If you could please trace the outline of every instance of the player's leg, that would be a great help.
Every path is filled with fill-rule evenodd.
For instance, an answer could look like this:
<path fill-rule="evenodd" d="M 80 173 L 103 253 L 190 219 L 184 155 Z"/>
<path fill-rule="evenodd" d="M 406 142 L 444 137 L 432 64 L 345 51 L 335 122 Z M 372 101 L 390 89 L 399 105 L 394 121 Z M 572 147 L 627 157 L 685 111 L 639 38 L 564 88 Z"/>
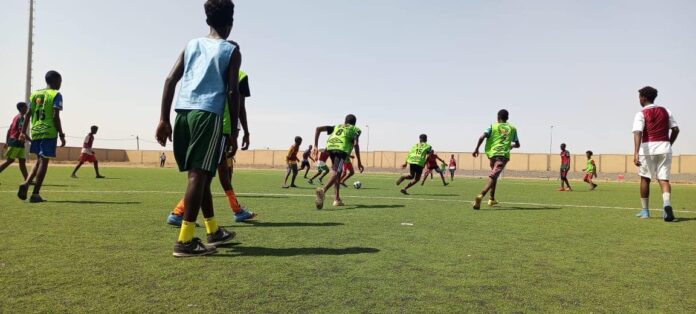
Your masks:
<path fill-rule="evenodd" d="M 31 197 L 30 198 L 30 202 L 41 202 L 45 201 L 41 198 L 40 193 L 47 171 L 50 159 L 42 156 L 40 159 L 39 167 L 37 171 L 36 180 Z"/>
<path fill-rule="evenodd" d="M 290 187 L 297 187 L 295 184 L 296 178 L 298 174 L 299 173 L 298 168 L 296 164 L 295 163 L 292 167 L 292 178 Z"/>
<path fill-rule="evenodd" d="M 350 179 L 355 173 L 353 167 L 349 167 L 344 175 L 342 180 L 341 183 L 344 187 L 347 187 L 346 183 L 348 179 Z"/>
<path fill-rule="evenodd" d="M 291 164 L 288 164 L 286 169 L 286 173 L 283 186 L 281 187 L 285 188 L 289 188 L 287 182 L 290 176 L 292 171 L 291 166 Z"/>
<path fill-rule="evenodd" d="M 105 177 L 101 175 L 99 171 L 98 160 L 95 159 L 93 162 L 94 167 L 96 175 L 96 178 L 105 178 Z"/>
<path fill-rule="evenodd" d="M 440 169 L 436 169 L 436 170 L 440 176 L 442 180 L 444 186 L 447 186 L 448 184 L 445 179 L 444 171 Z"/>
<path fill-rule="evenodd" d="M 27 159 L 23 158 L 18 159 L 18 160 L 20 172 L 21 172 L 24 179 L 25 180 L 27 179 L 28 175 L 28 173 L 26 165 L 26 160 Z"/>
<path fill-rule="evenodd" d="M 423 167 L 413 164 L 409 165 L 410 169 L 410 173 L 409 177 L 411 177 L 411 181 L 409 182 L 405 188 L 401 189 L 401 193 L 405 195 L 409 195 L 408 194 L 407 190 L 411 187 L 420 182 L 421 177 L 426 178 L 428 177 L 426 176 L 422 176 L 423 172 Z"/>
<path fill-rule="evenodd" d="M 82 158 L 80 158 L 80 160 L 78 162 L 71 175 L 72 178 L 77 178 L 76 173 L 80 168 L 83 164 Z"/>
<path fill-rule="evenodd" d="M 640 188 L 641 211 L 635 216 L 641 218 L 650 218 L 649 207 L 649 201 L 650 187 L 651 179 L 648 177 L 641 176 Z"/>
<path fill-rule="evenodd" d="M 332 164 L 330 170 L 330 175 L 329 179 L 323 187 L 318 187 L 316 190 L 316 197 L 315 204 L 317 209 L 322 209 L 326 191 L 333 186 L 337 189 L 339 184 L 342 173 L 343 165 L 345 158 L 345 153 L 340 152 L 336 151 L 330 151 L 329 154 Z"/>
<path fill-rule="evenodd" d="M 654 157 L 656 165 L 656 175 L 661 188 L 663 201 L 663 217 L 664 221 L 669 222 L 674 221 L 675 218 L 671 204 L 671 185 L 669 180 L 670 178 L 671 166 L 672 158 L 671 154 L 662 154 Z"/>
<path fill-rule="evenodd" d="M 311 168 L 309 162 L 306 163 L 305 175 L 304 173 L 304 178 L 307 179 L 308 174 Z"/>
<path fill-rule="evenodd" d="M 0 165 L 0 173 L 2 172 L 10 165 L 16 160 L 9 157 L 5 162 Z"/>
<path fill-rule="evenodd" d="M 422 175 L 423 180 L 422 178 L 421 185 L 423 186 L 426 181 L 427 178 L 430 173 L 431 175 L 431 172 L 432 170 L 428 168 L 427 170 L 426 168 L 424 175 Z"/>

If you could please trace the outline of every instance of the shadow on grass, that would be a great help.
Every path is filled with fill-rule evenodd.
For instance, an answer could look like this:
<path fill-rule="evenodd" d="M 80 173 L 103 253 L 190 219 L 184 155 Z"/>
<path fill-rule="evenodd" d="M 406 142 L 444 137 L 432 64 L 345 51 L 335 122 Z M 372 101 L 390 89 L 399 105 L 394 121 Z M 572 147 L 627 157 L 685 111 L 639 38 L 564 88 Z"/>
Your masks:
<path fill-rule="evenodd" d="M 674 223 L 685 222 L 692 221 L 696 221 L 696 217 L 677 217 L 675 221 L 671 222 Z"/>
<path fill-rule="evenodd" d="M 347 209 L 384 209 L 397 208 L 401 208 L 405 207 L 405 205 L 399 204 L 386 204 L 366 205 L 359 204 L 357 205 L 349 205 L 344 208 Z M 336 209 L 341 209 L 340 207 Z"/>
<path fill-rule="evenodd" d="M 238 198 L 242 199 L 249 198 L 255 198 L 274 199 L 280 199 L 289 198 L 289 196 L 275 195 L 257 195 L 237 194 Z M 226 198 L 226 195 L 214 195 L 214 198 Z"/>
<path fill-rule="evenodd" d="M 121 204 L 125 205 L 132 204 L 141 204 L 141 202 L 133 202 L 125 201 L 127 202 L 115 201 L 101 201 L 85 200 L 82 200 L 78 201 L 46 201 L 49 203 L 56 203 L 77 204 Z"/>
<path fill-rule="evenodd" d="M 223 226 L 224 227 L 234 228 L 243 227 L 326 227 L 341 226 L 345 224 L 341 223 L 330 222 L 318 223 L 293 222 L 269 222 L 251 221 L 247 221 L 237 225 Z"/>
<path fill-rule="evenodd" d="M 275 256 L 279 257 L 298 256 L 321 255 L 349 255 L 356 254 L 377 253 L 381 250 L 374 248 L 360 247 L 338 248 L 311 247 L 305 248 L 277 248 L 255 247 L 248 247 L 236 246 L 236 244 L 232 244 L 230 250 L 229 250 L 222 254 L 210 255 L 213 257 L 226 257 L 249 256 Z"/>
<path fill-rule="evenodd" d="M 562 208 L 558 207 L 550 207 L 546 206 L 532 207 L 527 207 L 511 206 L 508 206 L 504 207 L 494 207 L 489 209 L 498 211 L 503 210 L 559 210 Z"/>
<path fill-rule="evenodd" d="M 441 197 L 457 197 L 462 195 L 454 194 L 440 194 L 436 193 L 432 194 L 428 193 L 418 193 L 416 194 L 412 194 L 412 196 L 422 196 Z"/>

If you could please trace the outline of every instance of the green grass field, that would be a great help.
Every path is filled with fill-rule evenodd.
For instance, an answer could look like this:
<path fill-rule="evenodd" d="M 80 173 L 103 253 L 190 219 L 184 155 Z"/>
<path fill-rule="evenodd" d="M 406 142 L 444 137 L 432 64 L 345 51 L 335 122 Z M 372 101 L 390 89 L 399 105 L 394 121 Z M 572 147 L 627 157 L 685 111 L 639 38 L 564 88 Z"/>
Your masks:
<path fill-rule="evenodd" d="M 499 185 L 499 207 L 472 211 L 470 201 L 484 184 L 482 179 L 459 179 L 447 188 L 433 180 L 412 189 L 412 196 L 402 196 L 394 185 L 396 175 L 357 175 L 364 189 L 344 189 L 346 208 L 314 209 L 312 188 L 305 182 L 297 189 L 281 190 L 282 174 L 277 171 L 239 170 L 234 180 L 241 202 L 260 214 L 256 223 L 234 223 L 218 183 L 214 180 L 215 202 L 219 223 L 237 232 L 234 242 L 212 257 L 177 259 L 170 255 L 178 230 L 165 224 L 166 216 L 184 192 L 186 177 L 172 169 L 105 168 L 106 180 L 94 180 L 92 168 L 82 168 L 79 179 L 69 179 L 70 167 L 50 168 L 42 196 L 50 202 L 39 204 L 22 203 L 15 195 L 20 175 L 15 167 L 0 174 L 0 203 L 2 250 L 0 254 L 0 312 L 260 312 L 264 313 L 349 312 L 654 312 L 696 313 L 696 186 L 674 186 L 673 201 L 679 222 L 665 223 L 657 210 L 649 220 L 636 219 L 637 184 L 603 183 L 592 193 L 578 181 L 573 192 L 556 192 L 557 182 L 503 179 Z M 656 192 L 650 207 L 659 208 L 662 200 Z M 205 228 L 198 228 L 197 236 L 205 238 Z"/>

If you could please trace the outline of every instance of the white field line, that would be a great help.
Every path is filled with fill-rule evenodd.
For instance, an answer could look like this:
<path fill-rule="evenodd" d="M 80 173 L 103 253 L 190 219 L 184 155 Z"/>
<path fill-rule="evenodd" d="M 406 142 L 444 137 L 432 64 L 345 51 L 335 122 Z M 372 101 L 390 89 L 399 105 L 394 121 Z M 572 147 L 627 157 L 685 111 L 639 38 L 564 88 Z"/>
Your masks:
<path fill-rule="evenodd" d="M 140 190 L 122 190 L 118 191 L 112 190 L 105 191 L 87 190 L 45 190 L 46 194 L 55 193 L 90 194 L 115 194 L 119 193 L 128 194 L 184 194 L 180 191 L 158 191 L 152 190 L 148 191 Z M 472 200 L 454 199 L 430 198 L 402 197 L 378 196 L 343 196 L 343 198 L 376 199 L 410 201 L 428 201 L 458 203 L 471 204 Z M 557 204 L 541 203 L 518 202 L 500 202 L 500 204 L 536 206 L 559 207 L 587 208 L 608 209 L 633 210 L 637 210 L 636 208 L 628 207 L 610 206 L 588 205 Z M 259 193 L 248 192 L 244 193 L 236 193 L 240 196 L 274 196 L 297 197 L 315 197 L 315 194 L 301 194 L 279 193 Z M 696 213 L 696 211 L 686 210 L 674 210 L 674 212 L 685 213 Z M 0 191 L 0 193 L 16 193 L 16 191 Z M 662 211 L 662 209 L 650 209 L 653 211 Z M 224 193 L 213 193 L 217 195 L 224 195 Z"/>

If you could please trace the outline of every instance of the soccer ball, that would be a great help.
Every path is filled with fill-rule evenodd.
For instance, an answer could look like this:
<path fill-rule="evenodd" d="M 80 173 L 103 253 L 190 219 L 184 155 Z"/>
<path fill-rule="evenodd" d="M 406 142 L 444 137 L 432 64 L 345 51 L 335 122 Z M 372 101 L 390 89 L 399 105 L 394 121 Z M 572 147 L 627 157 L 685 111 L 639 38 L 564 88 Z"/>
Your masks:
<path fill-rule="evenodd" d="M 360 189 L 362 187 L 362 183 L 359 181 L 355 181 L 353 184 L 354 188 L 356 189 Z"/>

